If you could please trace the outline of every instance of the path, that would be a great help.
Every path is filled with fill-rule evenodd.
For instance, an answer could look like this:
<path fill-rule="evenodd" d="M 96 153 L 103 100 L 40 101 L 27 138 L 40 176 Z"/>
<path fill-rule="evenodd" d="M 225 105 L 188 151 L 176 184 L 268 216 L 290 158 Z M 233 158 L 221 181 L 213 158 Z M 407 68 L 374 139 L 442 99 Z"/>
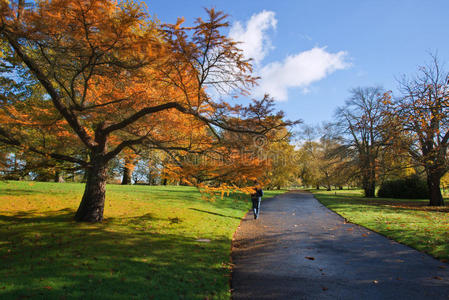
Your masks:
<path fill-rule="evenodd" d="M 422 299 L 449 299 L 449 266 L 427 255 L 388 239 L 357 225 L 344 223 L 343 219 L 320 204 L 311 194 L 300 192 L 291 192 L 262 202 L 260 218 L 254 221 L 252 213 L 247 214 L 236 233 L 233 242 L 233 261 L 235 265 L 232 279 L 233 299 L 350 299 L 405 299 L 409 300 Z"/>

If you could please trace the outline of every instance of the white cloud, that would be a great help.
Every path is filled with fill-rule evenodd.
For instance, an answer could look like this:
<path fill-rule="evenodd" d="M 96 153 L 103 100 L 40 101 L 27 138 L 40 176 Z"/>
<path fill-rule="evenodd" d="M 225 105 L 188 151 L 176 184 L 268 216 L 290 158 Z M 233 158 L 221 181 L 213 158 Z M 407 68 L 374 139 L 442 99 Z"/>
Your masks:
<path fill-rule="evenodd" d="M 245 25 L 240 22 L 235 22 L 232 26 L 229 33 L 229 37 L 236 41 L 240 41 L 239 49 L 242 49 L 246 58 L 252 58 L 255 69 L 255 75 L 260 76 L 259 86 L 253 90 L 254 96 L 258 97 L 262 96 L 266 93 L 270 94 L 275 100 L 283 101 L 288 99 L 288 90 L 291 88 L 301 88 L 303 93 L 309 93 L 311 84 L 323 79 L 335 71 L 345 69 L 351 66 L 347 59 L 348 54 L 344 51 L 333 53 L 328 52 L 325 47 L 315 47 L 309 50 L 290 55 L 284 59 L 263 65 L 262 61 L 273 48 L 269 34 L 270 29 L 276 29 L 277 24 L 277 20 L 274 12 L 265 10 L 257 14 L 252 15 Z M 300 39 L 311 39 L 309 36 L 304 34 Z"/>
<path fill-rule="evenodd" d="M 336 71 L 348 68 L 351 64 L 346 61 L 347 52 L 343 51 L 332 53 L 327 52 L 325 47 L 322 48 L 316 47 L 315 48 L 286 57 L 283 62 L 273 62 L 261 68 L 258 73 L 261 77 L 259 85 L 254 92 L 258 96 L 268 93 L 278 101 L 288 100 L 288 88 L 302 88 L 304 92 L 309 92 L 308 88 L 312 83 L 323 79 L 330 74 Z"/>
<path fill-rule="evenodd" d="M 241 22 L 235 22 L 230 29 L 229 35 L 233 40 L 241 42 L 238 48 L 242 49 L 246 58 L 252 58 L 255 64 L 259 64 L 272 48 L 271 41 L 266 32 L 270 29 L 276 29 L 277 22 L 274 12 L 265 10 L 257 14 L 252 15 L 249 21 L 248 21 L 244 27 Z"/>

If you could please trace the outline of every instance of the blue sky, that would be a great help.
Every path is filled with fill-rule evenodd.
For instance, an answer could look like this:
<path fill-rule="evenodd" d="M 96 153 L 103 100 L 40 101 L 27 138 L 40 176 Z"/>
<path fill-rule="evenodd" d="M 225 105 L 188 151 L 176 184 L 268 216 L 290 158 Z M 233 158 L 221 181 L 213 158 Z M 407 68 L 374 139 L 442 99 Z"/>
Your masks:
<path fill-rule="evenodd" d="M 429 52 L 437 52 L 441 61 L 449 68 L 449 0 L 417 1 L 412 0 L 368 1 L 278 0 L 260 1 L 238 0 L 152 1 L 146 0 L 150 12 L 163 22 L 175 22 L 178 17 L 185 16 L 187 24 L 197 17 L 205 17 L 203 8 L 213 7 L 230 15 L 229 19 L 231 26 L 229 34 L 237 39 L 244 39 L 247 43 L 241 45 L 247 55 L 255 58 L 256 71 L 262 78 L 260 85 L 254 92 L 255 97 L 268 90 L 276 99 L 278 108 L 284 110 L 290 119 L 301 119 L 308 124 L 318 124 L 332 119 L 336 107 L 342 105 L 349 95 L 349 90 L 354 87 L 380 85 L 386 89 L 395 91 L 397 84 L 396 79 L 403 74 L 415 74 L 418 66 L 430 61 Z"/>

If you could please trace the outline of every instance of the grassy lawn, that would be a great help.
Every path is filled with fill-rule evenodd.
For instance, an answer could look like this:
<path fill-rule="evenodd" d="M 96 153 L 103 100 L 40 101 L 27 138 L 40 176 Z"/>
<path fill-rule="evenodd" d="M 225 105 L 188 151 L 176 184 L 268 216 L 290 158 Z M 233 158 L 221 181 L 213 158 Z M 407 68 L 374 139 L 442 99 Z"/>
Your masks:
<path fill-rule="evenodd" d="M 235 195 L 211 202 L 203 200 L 196 188 L 186 187 L 160 186 L 156 187 L 107 185 L 105 220 L 102 224 L 76 224 L 72 219 L 82 196 L 84 184 L 66 183 L 0 182 L 0 299 L 68 299 L 72 298 L 93 299 L 194 299 L 229 299 L 230 252 L 231 238 L 241 219 L 251 204 L 244 195 Z M 267 197 L 281 192 L 266 191 Z M 198 241 L 205 238 L 211 242 Z"/>
<path fill-rule="evenodd" d="M 449 261 L 449 207 L 436 208 L 427 206 L 429 200 L 407 200 L 375 198 L 371 199 L 362 197 L 362 190 L 345 191 L 330 191 L 332 192 L 312 190 L 315 196 L 321 203 L 345 218 L 350 222 L 358 224 L 377 232 L 390 238 L 429 254 L 444 261 Z"/>

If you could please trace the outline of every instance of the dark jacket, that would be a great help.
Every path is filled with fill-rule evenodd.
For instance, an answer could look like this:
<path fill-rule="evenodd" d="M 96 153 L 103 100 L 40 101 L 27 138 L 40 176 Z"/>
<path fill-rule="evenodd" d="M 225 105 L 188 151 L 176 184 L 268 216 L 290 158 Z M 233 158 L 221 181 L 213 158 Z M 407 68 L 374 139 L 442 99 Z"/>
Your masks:
<path fill-rule="evenodd" d="M 251 194 L 251 198 L 258 198 L 263 196 L 263 190 L 261 189 L 255 188 L 254 191 L 255 189 L 255 193 Z"/>

